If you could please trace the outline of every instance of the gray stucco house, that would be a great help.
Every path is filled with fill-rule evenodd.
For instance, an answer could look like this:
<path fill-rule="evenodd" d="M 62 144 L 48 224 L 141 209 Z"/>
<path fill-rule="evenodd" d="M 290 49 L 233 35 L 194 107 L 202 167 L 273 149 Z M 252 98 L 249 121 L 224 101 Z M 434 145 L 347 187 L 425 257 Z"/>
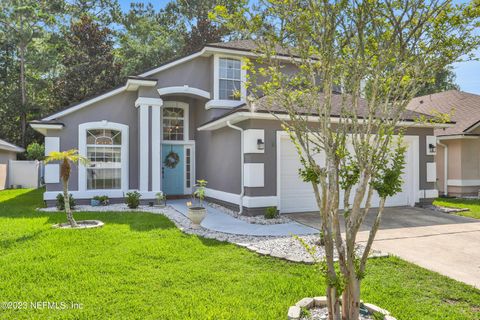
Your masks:
<path fill-rule="evenodd" d="M 208 179 L 207 195 L 210 199 L 233 208 L 243 207 L 244 214 L 262 214 L 267 206 L 277 206 L 281 212 L 310 211 L 317 209 L 311 186 L 301 181 L 297 173 L 300 165 L 292 145 L 274 116 L 260 107 L 255 110 L 249 110 L 244 102 L 247 93 L 243 83 L 247 73 L 242 68 L 242 56 L 255 60 L 255 50 L 251 40 L 208 44 L 197 52 L 170 62 L 128 79 L 124 85 L 98 96 L 79 103 L 30 125 L 44 135 L 46 152 L 76 148 L 91 160 L 90 166 L 74 169 L 69 187 L 74 197 L 86 201 L 96 195 L 106 195 L 119 201 L 128 190 L 138 190 L 144 199 L 154 199 L 157 192 L 161 191 L 172 197 L 189 195 L 197 179 Z M 409 143 L 406 171 L 404 175 L 404 190 L 388 201 L 387 205 L 413 205 L 423 199 L 438 196 L 430 168 L 435 156 L 428 153 L 426 138 L 433 136 L 433 126 L 414 123 L 416 112 L 409 112 L 402 124 L 408 127 L 405 140 Z M 47 188 L 43 198 L 51 204 L 61 189 L 58 164 L 48 164 L 45 169 L 45 180 Z M 235 88 L 240 88 L 241 98 L 234 97 Z M 285 59 L 280 54 L 277 59 Z"/>

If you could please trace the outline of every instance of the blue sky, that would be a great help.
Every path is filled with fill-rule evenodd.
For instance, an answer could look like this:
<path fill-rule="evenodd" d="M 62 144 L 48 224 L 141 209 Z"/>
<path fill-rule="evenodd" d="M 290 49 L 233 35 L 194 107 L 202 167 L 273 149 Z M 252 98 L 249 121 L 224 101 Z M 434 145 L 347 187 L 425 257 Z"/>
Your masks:
<path fill-rule="evenodd" d="M 459 86 L 461 90 L 469 92 L 474 93 L 480 94 L 480 61 L 468 61 L 454 64 L 454 68 L 456 75 L 456 81 Z M 152 1 L 145 0 L 141 1 L 141 0 L 132 1 L 128 0 L 119 0 L 121 6 L 123 10 L 128 10 L 131 2 L 142 2 L 146 3 L 151 2 L 157 10 L 158 9 L 166 5 L 170 0 L 150 0 Z M 476 57 L 480 58 L 480 48 L 478 48 L 475 53 Z M 455 3 L 463 3 L 467 2 L 467 0 L 454 0 Z"/>

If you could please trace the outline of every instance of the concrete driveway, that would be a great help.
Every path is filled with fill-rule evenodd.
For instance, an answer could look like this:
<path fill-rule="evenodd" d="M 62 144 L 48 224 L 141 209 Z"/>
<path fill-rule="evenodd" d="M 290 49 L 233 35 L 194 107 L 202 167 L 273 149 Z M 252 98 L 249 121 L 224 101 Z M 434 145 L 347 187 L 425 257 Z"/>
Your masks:
<path fill-rule="evenodd" d="M 383 252 L 392 254 L 431 270 L 474 286 L 480 289 L 480 220 L 462 217 L 420 208 L 404 207 L 396 207 L 394 208 L 386 208 L 382 217 L 381 227 L 374 242 L 373 248 Z M 318 229 L 319 225 L 318 213 L 295 213 L 287 215 L 293 220 Z M 358 236 L 358 243 L 366 242 L 369 228 L 373 221 L 375 213 L 373 209 L 369 214 Z"/>

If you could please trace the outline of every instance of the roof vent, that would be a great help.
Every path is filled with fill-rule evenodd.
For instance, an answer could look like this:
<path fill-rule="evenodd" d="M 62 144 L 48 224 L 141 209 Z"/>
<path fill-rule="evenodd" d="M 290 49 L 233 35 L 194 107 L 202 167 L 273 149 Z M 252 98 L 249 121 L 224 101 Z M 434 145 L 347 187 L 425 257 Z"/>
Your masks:
<path fill-rule="evenodd" d="M 422 104 L 425 102 L 422 100 L 420 100 L 419 103 Z"/>

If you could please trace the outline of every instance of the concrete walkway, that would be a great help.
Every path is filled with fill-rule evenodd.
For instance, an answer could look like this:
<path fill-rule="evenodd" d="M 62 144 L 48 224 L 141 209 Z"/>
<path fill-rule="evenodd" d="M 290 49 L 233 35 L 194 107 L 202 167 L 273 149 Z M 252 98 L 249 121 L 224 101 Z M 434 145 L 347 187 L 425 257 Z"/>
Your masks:
<path fill-rule="evenodd" d="M 382 252 L 393 254 L 423 267 L 474 286 L 480 289 L 480 220 L 462 217 L 425 209 L 407 207 L 385 208 L 380 228 L 372 247 Z M 318 213 L 300 213 L 288 215 L 290 218 L 309 226 L 319 228 L 319 222 Z M 368 238 L 368 231 L 373 221 L 375 212 L 373 210 L 369 214 L 357 237 L 359 243 L 365 243 Z"/>
<path fill-rule="evenodd" d="M 201 226 L 208 229 L 220 232 L 243 235 L 260 236 L 279 236 L 302 235 L 314 234 L 318 233 L 318 230 L 296 222 L 281 224 L 268 225 L 252 224 L 242 220 L 237 219 L 213 207 L 207 207 L 207 217 L 202 221 Z M 177 200 L 169 200 L 168 204 L 176 210 L 186 216 L 187 216 L 188 209 L 185 199 L 181 199 Z"/>

